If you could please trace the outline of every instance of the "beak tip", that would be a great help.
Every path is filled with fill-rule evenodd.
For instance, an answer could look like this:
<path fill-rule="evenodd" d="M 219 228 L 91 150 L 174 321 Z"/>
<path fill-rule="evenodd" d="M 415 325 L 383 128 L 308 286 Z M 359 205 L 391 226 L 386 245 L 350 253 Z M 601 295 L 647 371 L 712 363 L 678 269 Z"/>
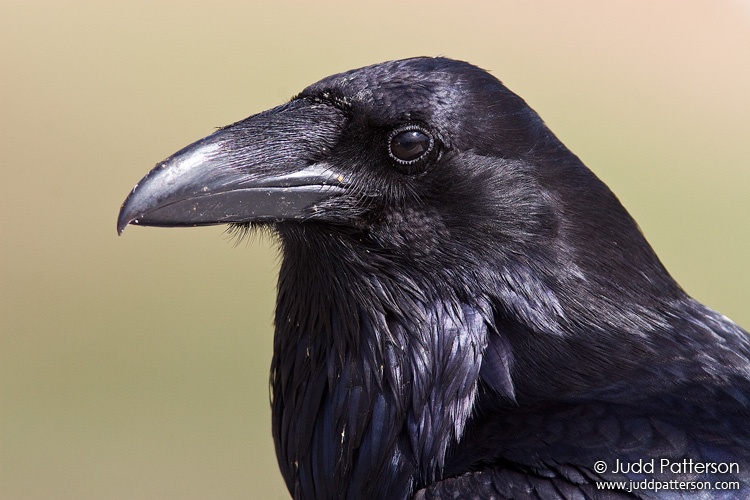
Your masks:
<path fill-rule="evenodd" d="M 118 217 L 117 226 L 117 235 L 120 236 L 126 227 L 129 223 L 128 221 L 124 220 L 120 217 Z"/>
<path fill-rule="evenodd" d="M 129 203 L 130 197 L 129 197 L 122 206 L 118 215 L 117 222 L 117 233 L 119 237 L 127 226 L 132 223 L 136 222 L 131 209 L 129 209 Z"/>

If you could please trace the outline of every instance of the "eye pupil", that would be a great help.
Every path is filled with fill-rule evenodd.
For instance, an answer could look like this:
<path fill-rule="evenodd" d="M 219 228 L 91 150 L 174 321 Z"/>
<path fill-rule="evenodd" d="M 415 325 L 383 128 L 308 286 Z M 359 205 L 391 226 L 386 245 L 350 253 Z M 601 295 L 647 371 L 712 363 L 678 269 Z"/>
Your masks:
<path fill-rule="evenodd" d="M 395 133 L 391 138 L 390 143 L 390 151 L 393 157 L 398 161 L 408 163 L 416 161 L 430 150 L 432 146 L 432 138 L 420 129 L 410 129 Z"/>

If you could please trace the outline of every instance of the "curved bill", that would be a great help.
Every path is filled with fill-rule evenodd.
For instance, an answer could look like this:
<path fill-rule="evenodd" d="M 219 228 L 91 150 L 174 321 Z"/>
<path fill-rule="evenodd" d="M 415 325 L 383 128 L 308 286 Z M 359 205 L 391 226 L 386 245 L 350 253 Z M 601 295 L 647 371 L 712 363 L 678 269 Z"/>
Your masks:
<path fill-rule="evenodd" d="M 157 165 L 133 189 L 121 207 L 117 223 L 118 235 L 128 224 L 169 227 L 284 220 L 308 218 L 315 213 L 317 203 L 346 191 L 346 181 L 343 173 L 334 171 L 323 159 L 337 141 L 344 118 L 341 112 L 332 106 L 298 100 L 229 126 L 181 150 Z"/>

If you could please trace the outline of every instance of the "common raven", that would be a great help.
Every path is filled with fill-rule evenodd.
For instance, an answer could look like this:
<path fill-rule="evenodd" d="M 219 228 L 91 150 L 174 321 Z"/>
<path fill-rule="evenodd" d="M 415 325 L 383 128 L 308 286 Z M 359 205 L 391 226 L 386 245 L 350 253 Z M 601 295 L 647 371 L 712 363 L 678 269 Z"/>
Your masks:
<path fill-rule="evenodd" d="M 261 226 L 271 228 L 279 237 L 283 256 L 279 277 L 271 374 L 273 433 L 279 465 L 291 495 L 299 499 L 510 498 L 609 498 L 632 497 L 748 498 L 750 491 L 750 336 L 727 318 L 692 299 L 672 279 L 616 196 L 553 135 L 532 108 L 488 73 L 467 63 L 443 58 L 416 58 L 373 65 L 325 78 L 282 105 L 220 129 L 159 163 L 129 194 L 119 213 L 118 233 L 128 225 L 191 226 L 226 223 L 242 231 Z"/>

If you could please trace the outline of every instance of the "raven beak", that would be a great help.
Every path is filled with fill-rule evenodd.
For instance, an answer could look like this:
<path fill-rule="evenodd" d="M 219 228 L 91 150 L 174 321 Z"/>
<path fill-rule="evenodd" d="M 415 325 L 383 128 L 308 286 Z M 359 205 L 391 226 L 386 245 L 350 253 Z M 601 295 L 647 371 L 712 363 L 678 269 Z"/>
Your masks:
<path fill-rule="evenodd" d="M 332 106 L 300 99 L 236 123 L 190 145 L 158 164 L 133 189 L 121 207 L 117 223 L 118 235 L 129 224 L 168 227 L 209 225 L 227 223 L 265 222 L 307 218 L 315 213 L 317 203 L 345 191 L 346 184 L 344 175 L 331 169 L 324 159 L 338 138 L 344 118 L 343 114 Z"/>

